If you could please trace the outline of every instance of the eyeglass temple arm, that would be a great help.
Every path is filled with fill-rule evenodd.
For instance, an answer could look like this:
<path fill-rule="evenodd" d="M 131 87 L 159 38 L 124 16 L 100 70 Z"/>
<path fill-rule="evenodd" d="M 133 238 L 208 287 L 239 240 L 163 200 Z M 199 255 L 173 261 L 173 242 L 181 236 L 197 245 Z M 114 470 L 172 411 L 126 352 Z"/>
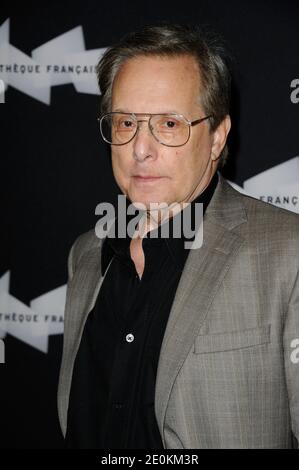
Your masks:
<path fill-rule="evenodd" d="M 212 117 L 212 115 L 210 115 L 205 117 L 204 117 L 200 119 L 190 122 L 190 126 L 193 126 L 202 122 L 203 121 L 208 119 Z"/>

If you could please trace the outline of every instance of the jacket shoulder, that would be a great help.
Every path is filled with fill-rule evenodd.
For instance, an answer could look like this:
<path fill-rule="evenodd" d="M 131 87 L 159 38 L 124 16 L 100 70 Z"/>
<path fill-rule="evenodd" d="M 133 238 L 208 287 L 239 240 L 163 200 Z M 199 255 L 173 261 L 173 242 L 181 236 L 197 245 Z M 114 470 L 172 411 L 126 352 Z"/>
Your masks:
<path fill-rule="evenodd" d="M 298 257 L 299 245 L 299 215 L 289 210 L 275 206 L 271 204 L 240 192 L 227 183 L 230 188 L 227 188 L 231 196 L 238 199 L 244 207 L 248 223 L 240 229 L 252 234 L 255 240 L 258 240 L 261 245 L 270 248 L 274 251 L 278 246 L 280 251 L 284 251 L 292 256 Z"/>
<path fill-rule="evenodd" d="M 294 229 L 299 237 L 299 215 L 291 211 L 260 200 L 255 198 L 251 196 L 242 194 L 243 201 L 248 213 L 249 218 L 254 219 L 258 219 L 261 223 L 263 220 L 263 225 L 268 224 L 272 230 L 277 228 L 283 228 L 284 225 L 286 225 L 288 229 Z"/>
<path fill-rule="evenodd" d="M 274 223 L 278 221 L 281 223 L 283 221 L 288 224 L 294 225 L 298 230 L 299 218 L 299 214 L 291 211 L 284 208 L 279 207 L 242 192 L 235 188 L 227 179 L 220 175 L 223 191 L 230 199 L 239 200 L 245 208 L 249 218 L 253 219 L 258 217 L 260 222 L 263 216 L 266 222 Z"/>
<path fill-rule="evenodd" d="M 94 229 L 92 229 L 79 235 L 75 240 L 71 248 L 69 253 L 68 264 L 69 275 L 71 278 L 78 264 L 79 264 L 80 260 L 85 253 L 95 248 L 100 248 L 102 241 L 101 239 L 97 237 Z"/>

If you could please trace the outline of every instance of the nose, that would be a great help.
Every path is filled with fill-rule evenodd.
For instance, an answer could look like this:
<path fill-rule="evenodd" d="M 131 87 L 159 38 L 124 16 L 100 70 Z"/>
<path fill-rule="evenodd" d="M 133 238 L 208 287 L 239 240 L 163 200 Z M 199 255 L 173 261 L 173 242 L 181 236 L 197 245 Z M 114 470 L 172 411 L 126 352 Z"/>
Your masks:
<path fill-rule="evenodd" d="M 150 131 L 149 126 L 147 120 L 138 120 L 138 130 L 133 142 L 133 155 L 134 159 L 141 162 L 148 158 L 152 158 L 152 159 L 156 158 L 157 154 L 156 142 Z"/>

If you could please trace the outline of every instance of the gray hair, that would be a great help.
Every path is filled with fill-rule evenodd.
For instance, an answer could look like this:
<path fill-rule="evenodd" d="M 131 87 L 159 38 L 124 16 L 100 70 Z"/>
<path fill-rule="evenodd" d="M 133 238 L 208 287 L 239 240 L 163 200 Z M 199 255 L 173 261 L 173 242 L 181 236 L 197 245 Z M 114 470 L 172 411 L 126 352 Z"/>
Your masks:
<path fill-rule="evenodd" d="M 207 28 L 172 24 L 159 26 L 147 26 L 138 31 L 127 34 L 116 44 L 108 48 L 100 60 L 96 68 L 98 83 L 102 94 L 101 105 L 101 113 L 111 112 L 112 87 L 115 77 L 120 68 L 125 61 L 136 56 L 156 56 L 173 57 L 183 55 L 193 56 L 197 61 L 199 68 L 203 88 L 201 96 L 201 102 L 205 113 L 212 116 L 210 120 L 210 130 L 214 131 L 229 112 L 231 96 L 231 76 L 229 64 L 230 58 L 222 38 Z M 219 166 L 223 166 L 227 158 L 228 152 L 226 144 L 219 159 Z"/>

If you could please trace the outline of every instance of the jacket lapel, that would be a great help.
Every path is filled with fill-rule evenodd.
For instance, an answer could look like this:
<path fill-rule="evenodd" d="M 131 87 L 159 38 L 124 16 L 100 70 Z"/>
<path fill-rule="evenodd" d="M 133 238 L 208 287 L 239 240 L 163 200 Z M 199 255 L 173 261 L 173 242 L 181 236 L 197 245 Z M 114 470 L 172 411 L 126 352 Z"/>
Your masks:
<path fill-rule="evenodd" d="M 103 243 L 101 239 L 98 239 L 98 244 L 84 253 L 81 258 L 73 278 L 70 283 L 69 288 L 70 293 L 69 298 L 71 304 L 72 298 L 74 301 L 71 305 L 67 305 L 68 310 L 72 311 L 70 318 L 73 322 L 72 326 L 73 338 L 75 338 L 74 347 L 74 356 L 76 354 L 80 344 L 85 323 L 88 315 L 94 306 L 100 289 L 113 258 L 112 257 L 102 276 L 101 267 L 101 252 Z"/>
<path fill-rule="evenodd" d="M 67 414 L 73 369 L 75 360 L 80 343 L 87 316 L 94 306 L 98 294 L 101 286 L 109 267 L 106 270 L 104 276 L 101 275 L 101 240 L 98 245 L 83 254 L 79 264 L 69 284 L 67 294 L 65 314 L 65 327 L 70 333 L 68 336 L 64 335 L 64 351 L 60 373 L 61 377 L 59 385 L 59 399 L 58 406 L 60 421 L 63 433 L 65 436 L 67 423 Z"/>
<path fill-rule="evenodd" d="M 245 209 L 242 202 L 242 196 L 229 185 L 219 173 L 219 181 L 214 194 L 206 211 L 203 222 L 203 244 L 201 248 L 190 251 L 176 293 L 170 314 L 162 344 L 157 374 L 155 398 L 155 411 L 164 447 L 165 447 L 164 432 L 164 424 L 166 411 L 173 384 L 194 342 L 207 315 L 211 304 L 224 277 L 235 257 L 243 241 L 242 237 L 231 229 L 247 221 Z"/>
<path fill-rule="evenodd" d="M 74 327 L 77 331 L 73 330 L 76 342 L 73 346 L 77 349 L 81 340 L 81 331 L 84 326 L 88 313 L 91 311 L 94 305 L 104 277 L 101 276 L 101 259 L 100 252 L 101 248 L 97 247 L 90 250 L 83 255 L 80 261 L 80 264 L 70 284 L 70 290 L 74 292 L 74 296 L 69 297 L 75 299 L 75 302 L 70 307 L 72 310 L 72 317 L 74 321 Z"/>

